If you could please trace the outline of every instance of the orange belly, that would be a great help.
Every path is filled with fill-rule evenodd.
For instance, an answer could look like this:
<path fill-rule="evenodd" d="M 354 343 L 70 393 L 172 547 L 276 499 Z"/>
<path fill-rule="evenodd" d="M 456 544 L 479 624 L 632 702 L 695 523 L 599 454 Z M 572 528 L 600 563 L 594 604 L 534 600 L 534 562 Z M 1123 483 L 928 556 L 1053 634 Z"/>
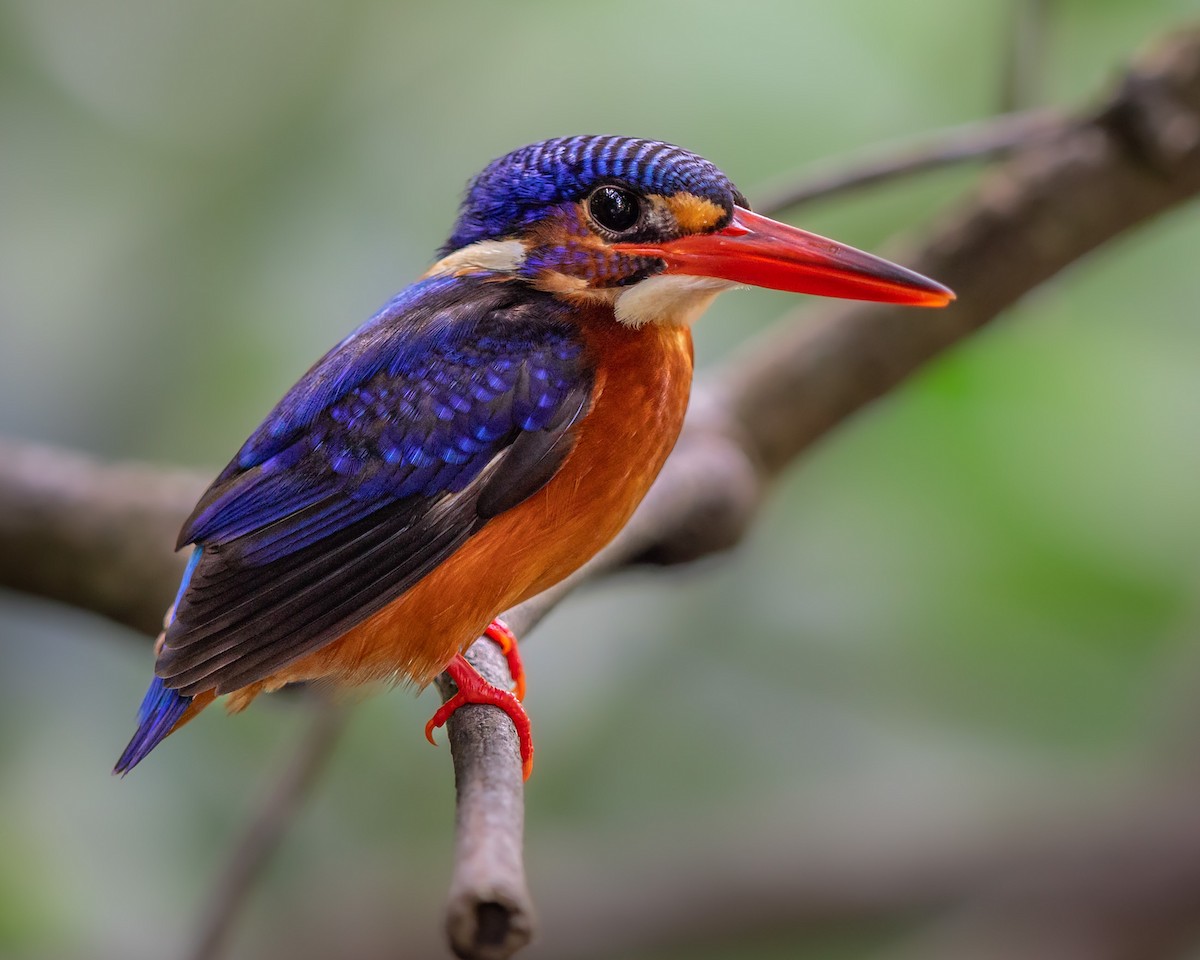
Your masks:
<path fill-rule="evenodd" d="M 578 429 L 576 445 L 557 474 L 542 489 L 516 507 L 493 519 L 447 560 L 392 603 L 333 642 L 295 661 L 268 679 L 232 694 L 230 709 L 243 708 L 257 693 L 293 682 L 326 678 L 341 685 L 383 680 L 428 684 L 455 655 L 471 644 L 495 616 L 556 583 L 587 561 L 623 527 L 660 471 L 680 432 L 690 391 L 693 364 L 690 332 L 686 328 L 651 325 L 633 331 L 598 313 L 585 321 L 584 331 L 598 370 L 591 409 Z"/>

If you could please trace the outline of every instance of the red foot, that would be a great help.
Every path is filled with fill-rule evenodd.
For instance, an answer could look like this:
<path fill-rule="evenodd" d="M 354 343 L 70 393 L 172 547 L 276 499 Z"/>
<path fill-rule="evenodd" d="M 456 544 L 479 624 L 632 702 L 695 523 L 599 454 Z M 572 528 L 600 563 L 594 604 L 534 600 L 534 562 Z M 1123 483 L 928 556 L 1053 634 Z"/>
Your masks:
<path fill-rule="evenodd" d="M 435 743 L 432 731 L 442 726 L 457 709 L 466 704 L 488 704 L 498 707 L 506 713 L 516 728 L 520 747 L 524 779 L 528 779 L 532 771 L 533 759 L 533 748 L 530 721 L 519 701 L 511 692 L 497 687 L 485 680 L 460 653 L 447 666 L 446 670 L 459 689 L 452 697 L 440 706 L 425 726 L 425 734 L 430 743 Z"/>
<path fill-rule="evenodd" d="M 485 630 L 484 635 L 496 643 L 506 658 L 507 664 L 514 683 L 514 691 L 516 698 L 520 701 L 524 701 L 526 690 L 526 682 L 525 673 L 519 653 L 516 636 L 502 619 L 496 617 Z"/>

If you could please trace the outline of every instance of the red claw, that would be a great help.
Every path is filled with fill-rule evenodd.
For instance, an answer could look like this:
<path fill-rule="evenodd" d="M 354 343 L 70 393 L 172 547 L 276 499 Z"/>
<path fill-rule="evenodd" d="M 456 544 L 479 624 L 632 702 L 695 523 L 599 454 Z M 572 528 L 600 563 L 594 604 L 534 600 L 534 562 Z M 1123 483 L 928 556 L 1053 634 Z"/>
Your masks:
<path fill-rule="evenodd" d="M 515 727 L 518 737 L 524 779 L 528 779 L 532 771 L 533 761 L 533 747 L 530 721 L 519 700 L 524 694 L 524 674 L 517 650 L 515 637 L 502 621 L 494 620 L 484 634 L 497 643 L 505 655 L 516 686 L 517 694 L 490 684 L 460 653 L 447 665 L 446 670 L 457 686 L 457 692 L 437 709 L 425 726 L 425 735 L 430 744 L 435 744 L 433 731 L 443 725 L 458 708 L 467 704 L 482 704 L 496 706 L 505 712 Z"/>
<path fill-rule="evenodd" d="M 507 664 L 514 683 L 514 692 L 517 699 L 523 702 L 526 692 L 526 682 L 525 673 L 518 649 L 516 636 L 503 620 L 495 618 L 484 631 L 484 635 L 496 643 L 506 658 Z"/>

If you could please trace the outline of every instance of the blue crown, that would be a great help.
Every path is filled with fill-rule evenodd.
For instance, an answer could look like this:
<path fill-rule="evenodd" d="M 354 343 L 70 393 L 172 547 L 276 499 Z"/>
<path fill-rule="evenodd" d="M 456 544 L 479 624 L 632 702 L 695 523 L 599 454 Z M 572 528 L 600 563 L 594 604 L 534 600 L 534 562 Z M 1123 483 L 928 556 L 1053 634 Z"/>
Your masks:
<path fill-rule="evenodd" d="M 623 137 L 584 135 L 546 140 L 525 146 L 491 162 L 468 186 L 453 232 L 441 251 L 442 255 L 478 241 L 509 236 L 538 218 L 548 205 L 581 200 L 596 184 L 616 181 L 648 193 L 671 195 L 683 190 L 709 200 L 731 212 L 734 204 L 748 206 L 745 199 L 730 180 L 712 163 L 679 147 L 659 141 Z"/>

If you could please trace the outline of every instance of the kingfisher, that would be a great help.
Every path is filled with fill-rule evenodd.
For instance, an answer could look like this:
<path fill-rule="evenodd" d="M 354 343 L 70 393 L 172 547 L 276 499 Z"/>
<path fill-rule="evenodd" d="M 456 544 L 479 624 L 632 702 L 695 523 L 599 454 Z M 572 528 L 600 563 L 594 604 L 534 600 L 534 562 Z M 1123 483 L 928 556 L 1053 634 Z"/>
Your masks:
<path fill-rule="evenodd" d="M 428 721 L 426 737 L 465 702 L 503 708 L 517 728 L 525 777 L 531 771 L 533 750 L 517 642 L 497 615 L 566 578 L 617 534 L 658 475 L 681 430 L 693 375 L 691 324 L 720 292 L 739 285 L 936 308 L 955 299 L 948 288 L 886 260 L 753 213 L 741 191 L 710 161 L 666 142 L 617 136 L 570 136 L 526 145 L 490 163 L 469 184 L 450 236 L 425 274 L 324 355 L 284 396 L 201 497 L 179 533 L 177 549 L 193 548 L 157 643 L 154 678 L 139 710 L 137 730 L 113 770 L 126 774 L 168 736 L 223 694 L 232 713 L 264 694 L 293 683 L 426 685 L 445 670 L 458 690 Z M 507 655 L 516 692 L 484 681 L 462 654 L 481 635 L 493 638 Z"/>

